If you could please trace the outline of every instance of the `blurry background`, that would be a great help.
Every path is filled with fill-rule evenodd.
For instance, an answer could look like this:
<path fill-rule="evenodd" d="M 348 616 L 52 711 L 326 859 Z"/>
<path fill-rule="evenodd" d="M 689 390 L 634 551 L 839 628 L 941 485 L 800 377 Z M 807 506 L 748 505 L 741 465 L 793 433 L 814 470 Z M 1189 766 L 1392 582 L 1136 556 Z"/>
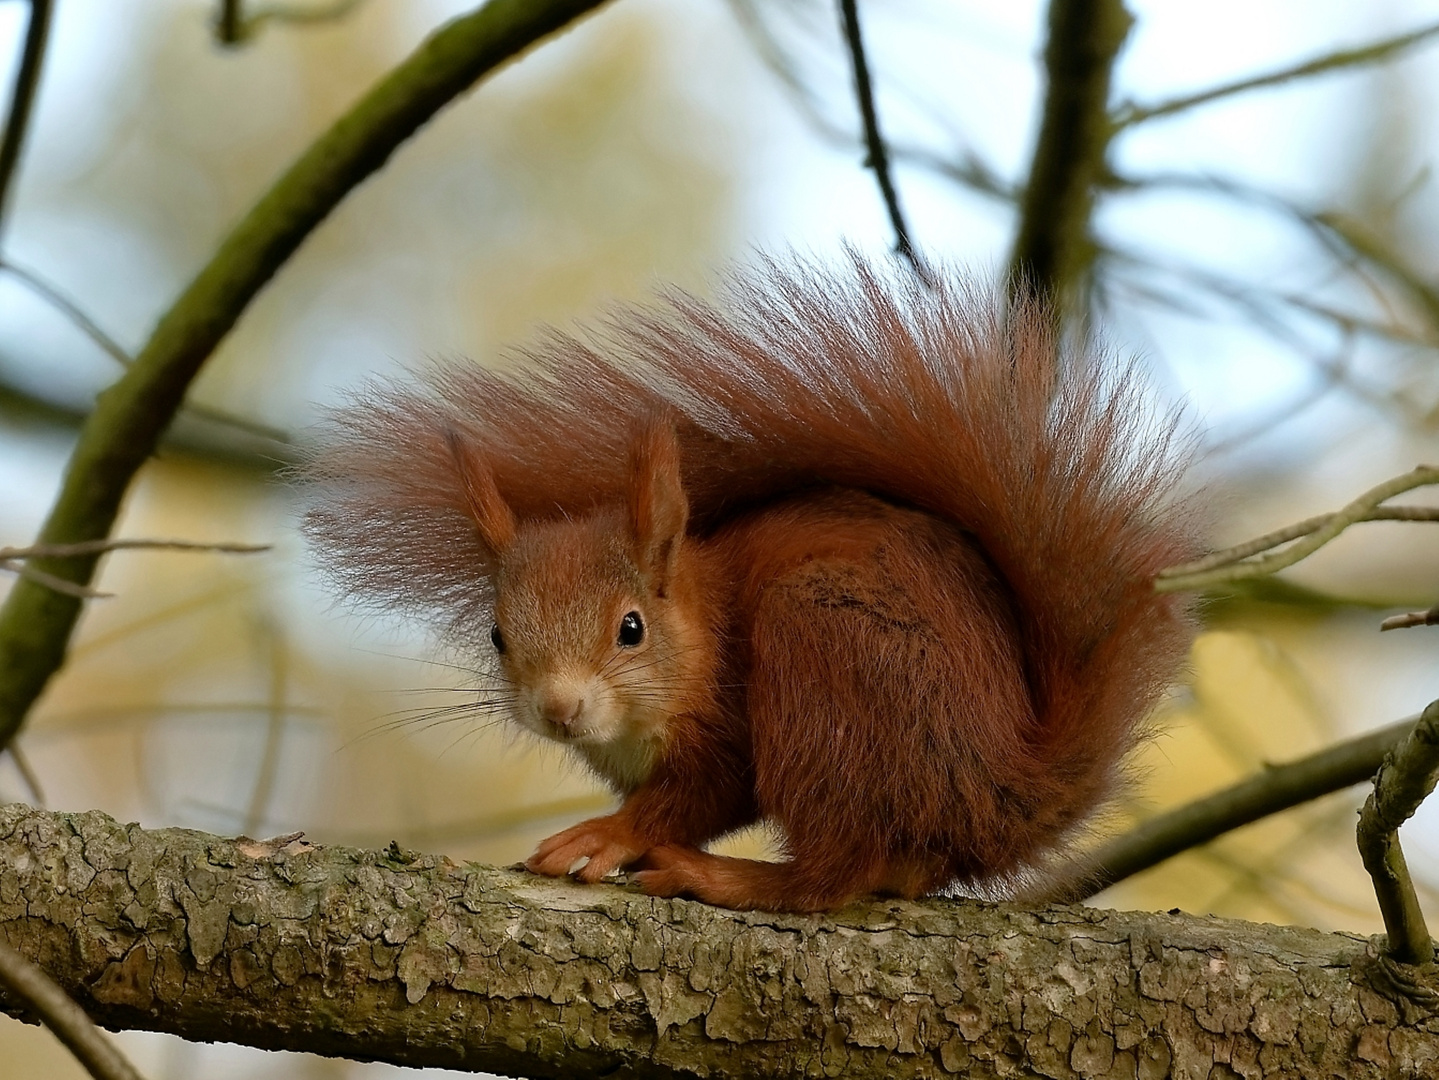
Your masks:
<path fill-rule="evenodd" d="M 559 755 L 502 730 L 442 718 L 468 676 L 421 628 L 360 617 L 335 606 L 296 537 L 296 497 L 274 473 L 322 409 L 375 374 L 391 377 L 438 357 L 494 362 L 543 321 L 564 324 L 671 281 L 703 292 L 717 271 L 762 249 L 834 253 L 845 239 L 880 254 L 892 239 L 861 150 L 848 67 L 830 0 L 620 0 L 449 108 L 341 206 L 261 295 L 202 375 L 170 448 L 141 475 L 118 534 L 274 544 L 264 556 L 125 552 L 110 556 L 71 658 L 0 769 L 0 797 L 160 824 L 264 837 L 303 829 L 313 841 L 412 847 L 504 864 L 521 860 L 541 837 L 609 802 Z M 1439 140 L 1439 44 L 1386 63 L 1289 83 L 1134 125 L 1114 143 L 1114 186 L 1098 203 L 1099 260 L 1090 300 L 1106 337 L 1147 363 L 1164 398 L 1188 400 L 1208 447 L 1201 478 L 1219 494 L 1215 542 L 1229 543 L 1341 505 L 1377 481 L 1439 456 L 1439 212 L 1431 170 Z M 60 0 L 31 135 L 0 245 L 6 264 L 57 289 L 123 351 L 132 351 L 237 218 L 300 150 L 461 3 L 365 0 L 315 24 L 268 23 L 239 49 L 215 43 L 215 3 L 198 0 Z M 1416 713 L 1439 692 L 1435 629 L 1376 634 L 1382 607 L 1426 608 L 1439 598 L 1439 557 L 1426 525 L 1365 524 L 1259 596 L 1212 605 L 1192 666 L 1109 829 L 1345 735 Z M 865 0 L 860 6 L 901 196 L 917 241 L 931 256 L 992 274 L 1004 268 L 1036 122 L 1043 7 L 990 0 Z M 1354 792 L 1250 828 L 1113 889 L 1098 902 L 1373 931 L 1381 926 L 1353 844 Z M 1439 18 L 1438 3 L 1248 0 L 1189 5 L 1130 0 L 1137 21 L 1117 73 L 1116 100 L 1152 104 L 1408 30 Z M 80 418 L 117 370 L 116 359 L 26 277 L 0 269 L 0 543 L 29 543 L 47 507 Z M 118 1038 L 148 1077 L 380 1077 L 404 1071 L 124 1033 Z M 47 1033 L 0 1018 L 0 1076 L 81 1076 Z M 1411 865 L 1439 885 L 1439 806 L 1405 828 Z M 0 4 L 0 71 L 8 87 L 28 5 Z"/>

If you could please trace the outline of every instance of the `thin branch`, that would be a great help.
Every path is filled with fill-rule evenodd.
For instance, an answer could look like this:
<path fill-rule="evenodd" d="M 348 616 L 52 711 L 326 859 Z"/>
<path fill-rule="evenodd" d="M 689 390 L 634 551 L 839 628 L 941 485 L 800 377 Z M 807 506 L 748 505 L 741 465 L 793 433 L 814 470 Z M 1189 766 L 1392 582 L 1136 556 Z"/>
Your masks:
<path fill-rule="evenodd" d="M 1254 90 L 1282 84 L 1298 79 L 1385 61 L 1402 51 L 1420 44 L 1439 33 L 1439 22 L 1398 36 L 1353 49 L 1336 51 L 1284 68 L 1150 106 L 1140 106 L 1132 103 L 1119 110 L 1114 122 L 1117 127 L 1126 127 Z"/>
<path fill-rule="evenodd" d="M 28 791 L 31 803 L 42 808 L 46 802 L 42 784 L 28 757 L 21 749 L 18 740 L 12 740 L 6 749 Z"/>
<path fill-rule="evenodd" d="M 365 0 L 329 0 L 328 4 L 314 3 L 306 5 L 289 3 L 275 3 L 258 6 L 247 21 L 247 31 L 253 33 L 261 23 L 270 20 L 297 25 L 313 25 L 335 21 L 343 18 L 362 4 Z"/>
<path fill-rule="evenodd" d="M 1369 519 L 1380 503 L 1401 493 L 1420 487 L 1439 483 L 1439 467 L 1421 466 L 1409 472 L 1389 480 L 1371 489 L 1339 511 L 1326 516 L 1324 522 L 1310 530 L 1296 534 L 1305 537 L 1287 549 L 1247 561 L 1224 560 L 1225 564 L 1211 568 L 1193 569 L 1199 564 L 1187 564 L 1162 570 L 1155 581 L 1156 590 L 1162 592 L 1197 590 L 1268 575 L 1291 566 L 1307 557 L 1334 539 L 1351 525 Z M 1284 533 L 1312 524 L 1312 519 L 1249 543 L 1265 542 L 1258 551 L 1284 542 Z M 1394 520 L 1416 520 L 1405 516 Z M 1223 551 L 1210 559 L 1229 554 Z M 1433 520 L 1425 516 L 1417 520 Z"/>
<path fill-rule="evenodd" d="M 266 810 L 272 798 L 281 760 L 281 750 L 290 713 L 288 700 L 289 666 L 290 655 L 283 633 L 267 621 L 259 629 L 262 642 L 268 655 L 269 683 L 266 705 L 267 718 L 264 744 L 244 821 L 244 831 L 248 834 L 259 832 L 266 817 Z"/>
<path fill-rule="evenodd" d="M 153 549 L 241 554 L 261 553 L 270 550 L 270 545 L 227 542 L 214 543 L 173 539 L 110 538 L 69 543 L 32 545 L 24 547 L 0 547 L 0 560 L 6 561 L 36 558 L 54 559 L 96 555 L 118 550 Z"/>
<path fill-rule="evenodd" d="M 296 453 L 287 436 L 283 443 L 267 438 L 259 442 L 241 427 L 221 431 L 215 424 L 186 421 L 200 421 L 189 409 L 183 409 L 161 439 L 159 451 L 187 455 L 217 465 L 270 475 L 294 461 Z M 91 412 L 75 403 L 51 401 L 36 395 L 32 390 L 9 385 L 0 374 L 0 422 L 22 429 L 43 429 L 70 436 L 85 424 Z"/>
<path fill-rule="evenodd" d="M 1016 297 L 1031 294 L 1044 301 L 1059 301 L 1086 276 L 1095 251 L 1090 227 L 1094 195 L 1106 171 L 1106 158 L 1113 131 L 1109 118 L 1108 101 L 1112 70 L 1133 21 L 1121 0 L 1050 0 L 1044 61 L 1047 85 L 1038 139 L 1020 207 L 1020 221 L 1010 261 L 1009 288 Z"/>
<path fill-rule="evenodd" d="M 1415 727 L 1414 719 L 1398 722 L 1283 765 L 1272 766 L 1225 789 L 1157 816 L 1064 866 L 1042 887 L 1041 902 L 1083 900 L 1111 885 L 1245 825 L 1373 778 L 1387 754 Z"/>
<path fill-rule="evenodd" d="M 1348 215 L 1335 212 L 1320 212 L 1313 215 L 1316 225 L 1327 229 L 1356 256 L 1371 264 L 1395 280 L 1421 306 L 1430 327 L 1439 327 L 1439 290 L 1432 285 L 1424 272 L 1409 265 L 1386 243 L 1362 222 Z"/>
<path fill-rule="evenodd" d="M 1428 609 L 1389 617 L 1383 620 L 1380 626 L 1381 632 L 1390 630 L 1439 624 L 1439 603 Z"/>
<path fill-rule="evenodd" d="M 1334 356 L 1326 358 L 1312 357 L 1317 369 L 1313 383 L 1286 401 L 1272 407 L 1257 419 L 1251 418 L 1236 430 L 1231 430 L 1227 433 L 1215 432 L 1206 440 L 1205 453 L 1211 457 L 1231 452 L 1277 430 L 1305 413 L 1342 387 L 1353 366 L 1356 335 L 1351 327 L 1343 331 L 1341 344 Z"/>
<path fill-rule="evenodd" d="M 68 463 L 61 490 L 40 533 L 39 543 L 55 544 L 104 538 L 111 528 L 128 487 L 173 418 L 193 378 L 254 297 L 344 196 L 383 165 L 393 151 L 439 110 L 491 71 L 598 7 L 605 0 L 492 0 L 438 30 L 384 78 L 312 145 L 240 221 L 209 261 L 160 321 L 150 339 L 120 379 L 99 397 Z M 81 603 L 22 579 L 11 589 L 0 611 L 0 747 L 20 728 L 27 712 L 61 664 Z M 57 561 L 40 568 L 85 586 L 94 572 L 95 556 Z"/>
<path fill-rule="evenodd" d="M 915 167 L 923 168 L 937 175 L 1010 207 L 1017 205 L 1022 194 L 1014 184 L 1008 181 L 971 149 L 957 149 L 951 155 L 924 148 L 897 146 L 893 148 L 893 157 Z"/>
<path fill-rule="evenodd" d="M 360 5 L 364 0 L 331 0 L 326 4 L 291 4 L 277 3 L 260 7 L 247 16 L 243 13 L 241 0 L 221 0 L 219 12 L 216 19 L 216 36 L 220 43 L 229 46 L 241 45 L 252 38 L 264 22 L 269 20 L 304 25 L 324 23 L 341 19 Z"/>
<path fill-rule="evenodd" d="M 1362 860 L 1373 881 L 1377 900 L 1385 923 L 1390 957 L 1402 964 L 1426 964 L 1434 959 L 1433 947 L 1398 838 L 1398 830 L 1434 788 L 1439 775 L 1439 700 L 1429 705 L 1409 734 L 1386 755 L 1361 813 L 1357 830 L 1357 841 Z"/>
<path fill-rule="evenodd" d="M 0 258 L 0 270 L 11 275 L 65 316 L 98 347 L 122 367 L 129 366 L 134 360 L 119 342 L 104 330 L 72 300 L 51 283 L 32 271 L 21 267 L 7 259 Z M 183 411 L 201 419 L 283 444 L 290 442 L 290 435 L 283 430 L 218 409 L 194 403 L 185 403 Z"/>
<path fill-rule="evenodd" d="M 59 576 L 27 564 L 22 560 L 35 559 L 57 559 L 90 556 L 121 549 L 165 549 L 230 553 L 255 553 L 269 550 L 269 546 L 233 543 L 208 543 L 177 540 L 109 539 L 66 544 L 40 545 L 19 548 L 0 546 L 0 570 L 14 573 L 62 595 L 83 600 L 90 599 L 110 598 L 113 594 Z"/>
<path fill-rule="evenodd" d="M 121 366 L 128 366 L 132 361 L 130 354 L 92 319 L 72 300 L 51 283 L 32 271 L 17 265 L 6 257 L 0 260 L 0 270 L 11 275 L 65 316 L 95 344 Z"/>
<path fill-rule="evenodd" d="M 862 119 L 867 156 L 866 163 L 874 172 L 896 239 L 896 252 L 907 260 L 920 278 L 927 281 L 930 275 L 913 245 L 890 170 L 888 152 L 880 131 L 872 84 L 862 38 L 856 0 L 840 0 L 842 24 L 851 59 L 856 95 Z"/>
<path fill-rule="evenodd" d="M 0 233 L 5 223 L 15 175 L 27 132 L 41 73 L 53 10 L 53 0 L 31 0 L 29 20 L 21 57 L 11 95 L 10 109 L 3 136 L 0 140 Z"/>
<path fill-rule="evenodd" d="M 11 572 L 44 588 L 64 596 L 82 600 L 109 598 L 114 595 L 95 588 L 89 585 L 80 584 L 20 562 L 0 561 L 0 571 Z"/>
<path fill-rule="evenodd" d="M 1160 577 L 1165 578 L 1197 573 L 1238 562 L 1282 544 L 1313 533 L 1333 520 L 1334 512 L 1313 517 L 1185 564 L 1161 571 Z M 1379 507 L 1357 519 L 1355 523 L 1374 521 L 1439 522 L 1439 507 L 1400 506 L 1396 507 Z"/>
<path fill-rule="evenodd" d="M 78 1005 L 47 975 L 6 943 L 0 940 L 0 981 L 7 990 L 32 1010 L 96 1080 L 142 1080 L 141 1075 L 101 1032 Z"/>

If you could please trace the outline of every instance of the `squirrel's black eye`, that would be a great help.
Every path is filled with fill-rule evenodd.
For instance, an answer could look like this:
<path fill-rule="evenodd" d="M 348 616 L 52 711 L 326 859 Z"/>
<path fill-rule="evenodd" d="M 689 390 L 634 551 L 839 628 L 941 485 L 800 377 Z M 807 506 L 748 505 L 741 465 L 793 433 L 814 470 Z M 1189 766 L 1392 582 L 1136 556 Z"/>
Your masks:
<path fill-rule="evenodd" d="M 497 653 L 503 654 L 505 651 L 505 643 L 504 638 L 497 624 L 494 624 L 491 629 L 490 638 L 493 645 Z"/>
<path fill-rule="evenodd" d="M 636 611 L 631 611 L 622 618 L 618 635 L 618 642 L 620 646 L 631 647 L 639 645 L 644 638 L 644 625 L 640 614 Z"/>

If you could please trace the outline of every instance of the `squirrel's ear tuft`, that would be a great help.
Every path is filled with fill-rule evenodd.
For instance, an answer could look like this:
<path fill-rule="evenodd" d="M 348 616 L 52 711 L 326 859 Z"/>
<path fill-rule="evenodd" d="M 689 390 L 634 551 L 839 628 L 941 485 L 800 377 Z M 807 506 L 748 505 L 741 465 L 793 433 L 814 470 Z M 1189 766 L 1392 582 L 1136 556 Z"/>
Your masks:
<path fill-rule="evenodd" d="M 453 429 L 446 431 L 446 440 L 459 475 L 465 510 L 474 521 L 481 540 L 494 556 L 498 557 L 514 542 L 517 527 L 515 515 L 498 490 L 493 471 L 462 439 Z"/>
<path fill-rule="evenodd" d="M 640 570 L 650 579 L 657 593 L 663 595 L 672 577 L 688 517 L 688 502 L 681 483 L 679 449 L 672 418 L 657 414 L 644 422 L 637 431 L 632 451 L 629 497 L 629 513 Z"/>

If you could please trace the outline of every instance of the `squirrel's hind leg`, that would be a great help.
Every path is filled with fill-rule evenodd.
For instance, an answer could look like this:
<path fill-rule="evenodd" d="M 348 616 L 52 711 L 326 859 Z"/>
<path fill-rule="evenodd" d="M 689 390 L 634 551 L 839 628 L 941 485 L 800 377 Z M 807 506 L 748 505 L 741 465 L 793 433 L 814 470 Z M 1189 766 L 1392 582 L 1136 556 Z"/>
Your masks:
<path fill-rule="evenodd" d="M 831 910 L 862 896 L 877 893 L 911 898 L 932 890 L 941 868 L 932 861 L 894 861 L 855 868 L 843 878 L 827 872 L 826 868 L 806 866 L 793 861 L 771 862 L 727 857 L 677 845 L 664 845 L 650 849 L 641 860 L 635 878 L 647 894 L 666 897 L 685 896 L 730 909 L 805 912 Z"/>
<path fill-rule="evenodd" d="M 783 832 L 785 849 L 817 908 L 871 891 L 913 896 L 937 890 L 956 876 L 983 876 L 1007 870 L 1015 827 L 1034 782 L 1026 740 L 1035 720 L 1011 611 L 990 567 L 970 540 L 896 508 L 876 541 L 812 559 L 767 584 L 756 607 L 749 642 L 751 659 L 745 703 L 751 725 L 756 799 L 761 815 Z"/>

